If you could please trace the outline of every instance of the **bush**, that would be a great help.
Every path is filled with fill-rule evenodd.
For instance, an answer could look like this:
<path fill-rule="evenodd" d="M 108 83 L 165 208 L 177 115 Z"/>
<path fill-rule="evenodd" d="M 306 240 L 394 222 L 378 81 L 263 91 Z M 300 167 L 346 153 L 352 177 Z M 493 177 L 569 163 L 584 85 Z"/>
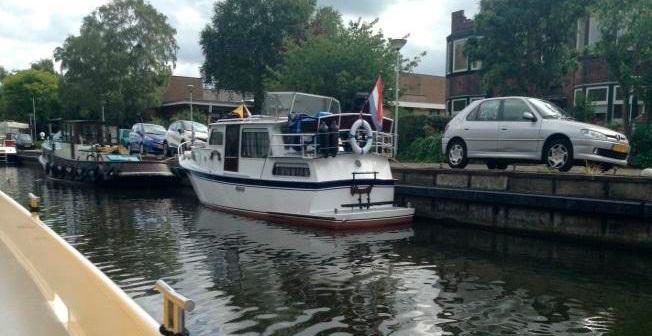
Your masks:
<path fill-rule="evenodd" d="M 440 162 L 444 159 L 441 150 L 442 133 L 438 133 L 415 139 L 409 146 L 402 146 L 407 149 L 399 153 L 399 159 L 403 161 L 418 162 Z"/>
<path fill-rule="evenodd" d="M 398 155 L 399 159 L 412 160 L 413 154 L 413 144 L 417 141 L 422 141 L 418 144 L 426 145 L 425 139 L 432 136 L 435 136 L 441 138 L 441 134 L 450 119 L 449 117 L 433 116 L 414 114 L 404 111 L 400 114 L 399 127 L 399 151 Z"/>
<path fill-rule="evenodd" d="M 632 154 L 632 162 L 636 167 L 643 168 L 652 168 L 652 124 L 642 124 L 637 126 L 631 138 Z"/>
<path fill-rule="evenodd" d="M 590 100 L 583 95 L 578 95 L 575 104 L 569 111 L 573 118 L 579 121 L 588 122 L 594 114 L 593 108 Z"/>

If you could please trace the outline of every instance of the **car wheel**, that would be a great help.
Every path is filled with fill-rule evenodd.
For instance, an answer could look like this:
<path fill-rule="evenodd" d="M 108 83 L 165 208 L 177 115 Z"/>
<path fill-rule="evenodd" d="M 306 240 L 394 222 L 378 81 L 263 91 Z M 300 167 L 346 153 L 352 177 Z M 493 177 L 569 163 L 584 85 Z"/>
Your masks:
<path fill-rule="evenodd" d="M 451 168 L 457 169 L 461 169 L 465 168 L 468 163 L 468 159 L 466 151 L 466 147 L 463 141 L 458 139 L 454 139 L 449 145 L 447 151 L 448 163 Z"/>
<path fill-rule="evenodd" d="M 497 162 L 493 160 L 489 160 L 485 162 L 487 163 L 486 164 L 487 168 L 491 170 L 496 169 L 497 165 Z"/>
<path fill-rule="evenodd" d="M 550 140 L 544 151 L 545 155 L 545 161 L 548 166 L 553 169 L 559 170 L 561 172 L 565 172 L 569 171 L 572 167 L 573 163 L 573 154 L 572 145 L 567 139 L 561 138 L 557 138 Z"/>

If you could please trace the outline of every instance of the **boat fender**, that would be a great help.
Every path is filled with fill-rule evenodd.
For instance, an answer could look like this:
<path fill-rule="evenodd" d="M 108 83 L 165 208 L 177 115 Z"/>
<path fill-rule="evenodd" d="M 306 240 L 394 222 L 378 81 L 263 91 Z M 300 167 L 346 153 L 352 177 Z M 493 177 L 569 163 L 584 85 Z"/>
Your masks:
<path fill-rule="evenodd" d="M 108 180 L 107 181 L 115 177 L 116 173 L 115 169 L 112 168 L 105 172 L 104 176 L 104 180 Z"/>
<path fill-rule="evenodd" d="M 213 160 L 215 156 L 216 158 L 217 156 L 217 160 L 219 161 L 223 160 L 221 158 L 221 153 L 219 151 L 215 150 L 213 150 L 210 155 L 210 159 Z"/>
<path fill-rule="evenodd" d="M 85 173 L 85 169 L 79 167 L 76 169 L 76 173 L 75 178 L 78 180 L 82 180 L 84 177 Z"/>
<path fill-rule="evenodd" d="M 363 119 L 358 119 L 352 124 L 349 134 L 349 138 L 350 144 L 353 150 L 357 154 L 368 154 L 373 144 L 373 133 L 371 127 L 369 123 Z M 361 127 L 365 129 L 366 136 L 362 136 L 357 132 Z M 365 145 L 361 147 L 358 143 L 365 140 Z"/>
<path fill-rule="evenodd" d="M 319 127 L 318 130 L 318 149 L 319 153 L 325 157 L 328 157 L 330 144 L 329 146 L 329 128 L 326 122 L 321 122 Z"/>
<path fill-rule="evenodd" d="M 91 182 L 95 182 L 97 175 L 96 169 L 89 169 L 85 177 L 87 180 Z"/>
<path fill-rule="evenodd" d="M 330 131 L 329 136 L 329 140 L 330 154 L 334 157 L 336 156 L 339 150 L 339 128 L 334 119 L 330 124 L 329 127 Z"/>

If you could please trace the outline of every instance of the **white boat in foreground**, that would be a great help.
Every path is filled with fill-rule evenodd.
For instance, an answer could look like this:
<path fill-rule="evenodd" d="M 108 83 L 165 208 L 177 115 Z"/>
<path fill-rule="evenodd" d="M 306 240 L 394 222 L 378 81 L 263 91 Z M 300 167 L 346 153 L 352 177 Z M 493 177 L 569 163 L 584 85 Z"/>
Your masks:
<path fill-rule="evenodd" d="M 340 113 L 339 103 L 335 98 L 292 92 L 267 93 L 262 114 L 244 118 L 224 119 L 209 125 L 209 143 L 187 147 L 183 143 L 179 149 L 179 163 L 186 171 L 200 201 L 205 205 L 224 211 L 277 222 L 316 226 L 334 229 L 349 229 L 375 227 L 408 223 L 412 220 L 414 209 L 394 206 L 394 182 L 388 160 L 393 154 L 392 120 L 385 118 L 380 127 L 374 127 L 370 114 Z"/>

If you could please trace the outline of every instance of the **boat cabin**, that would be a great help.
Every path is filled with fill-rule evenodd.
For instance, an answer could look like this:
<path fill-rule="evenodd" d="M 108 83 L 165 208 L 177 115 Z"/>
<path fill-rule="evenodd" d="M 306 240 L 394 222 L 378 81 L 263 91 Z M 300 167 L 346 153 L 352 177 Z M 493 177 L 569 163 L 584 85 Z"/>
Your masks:
<path fill-rule="evenodd" d="M 217 173 L 229 172 L 245 173 L 249 176 L 259 176 L 270 159 L 283 159 L 283 165 L 272 169 L 273 174 L 298 176 L 309 174 L 306 163 L 301 161 L 351 154 L 366 154 L 392 157 L 392 119 L 384 118 L 380 125 L 375 125 L 370 114 L 352 113 L 341 113 L 339 102 L 336 98 L 296 92 L 269 92 L 266 96 L 262 113 L 244 118 L 223 119 L 210 125 L 208 142 L 194 147 L 201 150 L 191 151 L 197 161 L 209 171 Z M 366 124 L 366 128 L 355 126 L 359 124 Z M 354 133 L 357 141 L 350 141 Z"/>
<path fill-rule="evenodd" d="M 82 160 L 97 159 L 99 153 L 119 153 L 118 146 L 119 142 L 118 133 L 118 128 L 115 126 L 110 126 L 100 121 L 84 120 L 58 120 L 52 120 L 49 126 L 49 143 L 57 155 L 70 159 Z"/>

